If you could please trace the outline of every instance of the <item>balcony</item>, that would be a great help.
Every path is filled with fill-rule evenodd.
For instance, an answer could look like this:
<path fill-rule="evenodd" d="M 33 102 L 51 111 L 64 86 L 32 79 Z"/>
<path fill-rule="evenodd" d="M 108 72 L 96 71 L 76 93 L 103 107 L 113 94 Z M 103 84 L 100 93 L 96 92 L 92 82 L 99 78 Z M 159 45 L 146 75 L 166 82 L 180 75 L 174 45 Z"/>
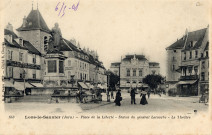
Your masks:
<path fill-rule="evenodd" d="M 199 78 L 198 75 L 192 75 L 188 76 L 182 76 L 180 77 L 180 81 L 189 80 L 197 80 Z"/>

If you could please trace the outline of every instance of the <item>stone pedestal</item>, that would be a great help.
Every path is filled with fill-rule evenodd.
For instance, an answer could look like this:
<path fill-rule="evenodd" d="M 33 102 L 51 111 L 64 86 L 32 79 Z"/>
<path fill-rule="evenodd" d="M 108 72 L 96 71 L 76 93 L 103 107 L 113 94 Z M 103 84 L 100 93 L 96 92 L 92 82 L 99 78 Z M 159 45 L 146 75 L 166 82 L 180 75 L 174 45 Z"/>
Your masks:
<path fill-rule="evenodd" d="M 59 53 L 48 53 L 45 58 L 46 66 L 46 71 L 44 77 L 44 87 L 66 87 L 67 85 L 67 80 L 64 73 L 64 61 L 67 57 L 61 53 L 57 52 Z"/>

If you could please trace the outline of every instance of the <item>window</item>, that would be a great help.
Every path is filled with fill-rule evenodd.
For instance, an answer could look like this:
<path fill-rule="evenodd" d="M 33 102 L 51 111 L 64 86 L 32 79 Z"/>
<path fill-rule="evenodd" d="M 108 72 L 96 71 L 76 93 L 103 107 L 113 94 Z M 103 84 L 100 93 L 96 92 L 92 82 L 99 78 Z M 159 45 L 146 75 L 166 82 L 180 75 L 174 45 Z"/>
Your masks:
<path fill-rule="evenodd" d="M 201 53 L 201 59 L 203 57 L 203 53 Z"/>
<path fill-rule="evenodd" d="M 133 76 L 136 76 L 136 69 L 134 69 L 133 72 Z"/>
<path fill-rule="evenodd" d="M 21 72 L 20 74 L 20 78 L 23 78 L 23 74 Z"/>
<path fill-rule="evenodd" d="M 68 60 L 68 66 L 71 66 L 71 60 Z"/>
<path fill-rule="evenodd" d="M 190 54 L 189 59 L 192 59 L 192 51 L 190 51 Z"/>
<path fill-rule="evenodd" d="M 48 60 L 48 73 L 56 73 L 57 72 L 56 68 L 57 70 L 56 60 Z"/>
<path fill-rule="evenodd" d="M 188 69 L 190 76 L 192 73 L 192 67 L 189 67 Z"/>
<path fill-rule="evenodd" d="M 190 42 L 190 47 L 193 47 L 193 41 Z"/>
<path fill-rule="evenodd" d="M 36 74 L 33 74 L 33 79 L 36 79 Z"/>
<path fill-rule="evenodd" d="M 173 61 L 175 61 L 175 57 L 173 55 Z M 154 66 L 154 65 L 153 64 L 153 66 Z"/>
<path fill-rule="evenodd" d="M 12 35 L 9 35 L 9 41 L 11 44 L 13 40 Z"/>
<path fill-rule="evenodd" d="M 208 51 L 206 51 L 206 57 L 208 57 Z"/>
<path fill-rule="evenodd" d="M 205 69 L 205 61 L 202 61 L 202 69 Z"/>
<path fill-rule="evenodd" d="M 36 55 L 33 55 L 33 64 L 37 63 L 36 62 Z"/>
<path fill-rule="evenodd" d="M 11 60 L 11 54 L 9 49 L 8 52 L 8 60 Z"/>
<path fill-rule="evenodd" d="M 130 76 L 130 71 L 131 70 L 127 69 L 127 76 Z"/>
<path fill-rule="evenodd" d="M 23 59 L 23 53 L 19 52 L 19 61 L 21 61 L 22 63 Z"/>
<path fill-rule="evenodd" d="M 86 73 L 85 75 L 85 81 L 87 78 Z"/>
<path fill-rule="evenodd" d="M 47 51 L 48 49 L 48 37 L 46 36 L 44 36 L 44 50 Z"/>
<path fill-rule="evenodd" d="M 196 50 L 195 53 L 195 58 L 198 58 L 198 50 Z"/>
<path fill-rule="evenodd" d="M 142 70 L 139 70 L 139 76 L 142 76 Z"/>
<path fill-rule="evenodd" d="M 201 74 L 201 80 L 204 81 L 205 79 L 205 73 L 203 71 Z"/>
<path fill-rule="evenodd" d="M 196 66 L 194 67 L 195 75 L 199 74 L 198 73 L 198 66 Z"/>
<path fill-rule="evenodd" d="M 22 47 L 23 45 L 23 41 L 20 37 L 19 42 L 19 43 Z"/>
<path fill-rule="evenodd" d="M 88 64 L 85 64 L 85 69 L 87 69 L 86 66 Z"/>
<path fill-rule="evenodd" d="M 13 67 L 8 67 L 8 77 L 13 77 Z"/>
<path fill-rule="evenodd" d="M 174 54 L 175 53 L 178 51 L 174 50 Z"/>
<path fill-rule="evenodd" d="M 172 70 L 175 71 L 175 65 L 172 65 Z"/>
<path fill-rule="evenodd" d="M 186 52 L 184 52 L 184 60 L 186 60 Z"/>
<path fill-rule="evenodd" d="M 59 61 L 59 73 L 64 73 L 64 66 L 63 61 Z"/>

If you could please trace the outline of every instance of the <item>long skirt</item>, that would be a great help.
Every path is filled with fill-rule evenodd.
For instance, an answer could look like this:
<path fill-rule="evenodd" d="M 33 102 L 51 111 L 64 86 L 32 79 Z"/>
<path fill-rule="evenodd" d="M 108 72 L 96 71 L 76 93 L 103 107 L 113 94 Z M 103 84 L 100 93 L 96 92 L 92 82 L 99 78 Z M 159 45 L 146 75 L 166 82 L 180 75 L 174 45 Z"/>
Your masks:
<path fill-rule="evenodd" d="M 141 104 L 143 105 L 148 104 L 148 103 L 145 96 L 142 96 L 140 103 Z"/>

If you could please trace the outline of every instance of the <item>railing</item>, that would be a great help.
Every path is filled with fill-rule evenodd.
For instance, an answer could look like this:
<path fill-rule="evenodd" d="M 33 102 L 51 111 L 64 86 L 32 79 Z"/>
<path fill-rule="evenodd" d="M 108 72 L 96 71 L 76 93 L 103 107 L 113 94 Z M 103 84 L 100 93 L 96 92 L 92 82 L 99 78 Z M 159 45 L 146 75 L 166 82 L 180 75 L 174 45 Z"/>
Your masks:
<path fill-rule="evenodd" d="M 190 75 L 188 76 L 182 76 L 181 75 L 180 80 L 195 80 L 199 78 L 198 75 Z"/>

